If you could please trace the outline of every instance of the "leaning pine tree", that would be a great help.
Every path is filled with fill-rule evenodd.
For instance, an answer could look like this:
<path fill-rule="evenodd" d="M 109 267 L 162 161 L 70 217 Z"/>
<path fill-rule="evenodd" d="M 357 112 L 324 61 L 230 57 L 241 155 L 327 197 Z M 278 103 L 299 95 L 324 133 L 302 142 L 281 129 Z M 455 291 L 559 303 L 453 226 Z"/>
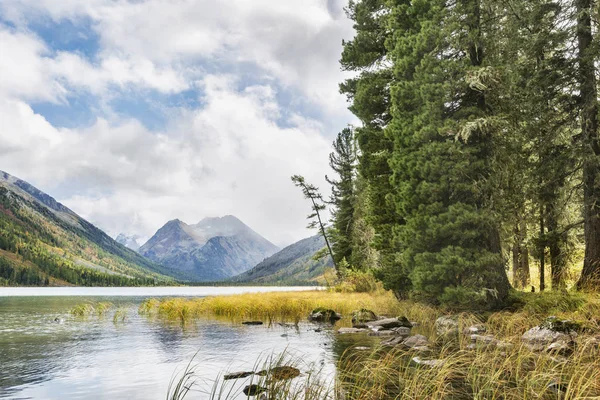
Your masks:
<path fill-rule="evenodd" d="M 291 179 L 295 186 L 299 187 L 302 191 L 305 198 L 311 201 L 312 207 L 311 205 L 312 212 L 307 217 L 310 221 L 307 228 L 312 229 L 318 229 L 325 241 L 327 250 L 333 261 L 335 269 L 338 270 L 333 251 L 328 237 L 326 225 L 320 213 L 327 208 L 319 189 L 314 185 L 307 182 L 303 176 L 297 175 L 293 175 Z"/>
<path fill-rule="evenodd" d="M 502 255 L 498 223 L 492 209 L 492 194 L 488 180 L 492 173 L 493 133 L 496 122 L 486 103 L 486 86 L 478 83 L 491 71 L 485 63 L 485 42 L 481 24 L 483 11 L 480 0 L 459 0 L 450 9 L 443 0 L 406 2 L 398 0 L 391 14 L 391 23 L 394 30 L 393 57 L 397 82 L 392 86 L 392 101 L 393 119 L 386 132 L 394 141 L 392 167 L 397 211 L 407 222 L 396 229 L 396 240 L 401 246 L 396 268 L 410 277 L 410 289 L 413 296 L 430 302 L 472 307 L 477 304 L 487 308 L 499 306 L 506 300 L 510 286 L 506 274 Z M 400 29 L 407 25 L 412 29 Z"/>

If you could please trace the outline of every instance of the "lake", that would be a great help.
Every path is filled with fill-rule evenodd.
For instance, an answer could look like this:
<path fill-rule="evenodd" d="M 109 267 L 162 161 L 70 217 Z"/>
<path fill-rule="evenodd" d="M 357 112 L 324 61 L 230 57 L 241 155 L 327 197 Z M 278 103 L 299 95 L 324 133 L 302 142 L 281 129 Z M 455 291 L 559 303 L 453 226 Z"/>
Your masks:
<path fill-rule="evenodd" d="M 89 288 L 69 287 L 65 288 L 0 288 L 0 398 L 21 399 L 165 399 L 174 372 L 182 370 L 193 357 L 197 367 L 198 381 L 186 399 L 204 399 L 222 373 L 254 369 L 257 360 L 283 352 L 301 360 L 300 369 L 305 372 L 314 368 L 321 369 L 323 376 L 334 377 L 336 358 L 356 339 L 337 339 L 331 329 L 315 329 L 315 325 L 308 323 L 300 324 L 299 329 L 279 326 L 247 326 L 225 320 L 199 320 L 182 328 L 180 324 L 154 320 L 138 314 L 138 306 L 145 298 L 169 296 L 197 297 L 254 292 L 301 290 L 312 289 L 304 287 L 205 287 Z M 107 301 L 125 309 L 127 314 L 126 322 L 114 322 L 111 313 L 104 317 L 72 317 L 69 312 L 78 303 Z M 244 380 L 235 385 L 244 385 Z"/>

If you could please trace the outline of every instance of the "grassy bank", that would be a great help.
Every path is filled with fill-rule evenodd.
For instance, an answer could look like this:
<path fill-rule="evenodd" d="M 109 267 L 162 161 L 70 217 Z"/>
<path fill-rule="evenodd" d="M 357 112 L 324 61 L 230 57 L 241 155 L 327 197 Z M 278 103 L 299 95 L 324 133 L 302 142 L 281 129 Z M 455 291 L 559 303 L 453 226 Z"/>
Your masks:
<path fill-rule="evenodd" d="M 381 315 L 395 316 L 402 315 L 416 318 L 418 315 L 434 311 L 430 307 L 419 305 L 398 302 L 390 292 L 381 292 L 372 294 L 366 293 L 334 293 L 326 291 L 304 291 L 302 292 L 288 292 L 254 293 L 193 299 L 176 298 L 159 300 L 155 299 L 146 300 L 140 307 L 140 313 L 155 315 L 162 318 L 185 322 L 202 317 L 226 317 L 233 321 L 250 320 L 261 320 L 268 323 L 277 322 L 298 322 L 306 319 L 311 310 L 321 307 L 335 310 L 344 315 L 348 315 L 354 310 L 365 308 L 370 309 Z"/>
<path fill-rule="evenodd" d="M 348 325 L 351 311 L 362 308 L 368 308 L 381 315 L 394 316 L 402 315 L 419 324 L 413 331 L 426 335 L 431 343 L 431 352 L 423 354 L 396 347 L 376 347 L 367 351 L 348 349 L 339 360 L 337 377 L 326 393 L 319 385 L 318 371 L 305 371 L 295 384 L 303 388 L 292 398 L 311 399 L 533 399 L 600 399 L 600 347 L 595 339 L 600 333 L 600 296 L 594 295 L 548 293 L 514 293 L 511 309 L 490 313 L 459 313 L 460 330 L 475 323 L 485 323 L 488 334 L 509 345 L 502 348 L 469 348 L 469 336 L 460 335 L 458 340 L 448 342 L 436 337 L 434 326 L 436 318 L 451 311 L 408 301 L 398 302 L 390 293 L 335 293 L 322 291 L 308 292 L 248 294 L 200 299 L 181 299 L 149 300 L 140 307 L 140 312 L 171 320 L 189 321 L 198 318 L 214 316 L 229 318 L 233 321 L 259 319 L 269 322 L 296 322 L 304 320 L 311 310 L 318 307 L 331 308 L 343 314 L 344 318 L 338 325 Z M 542 352 L 533 352 L 521 344 L 522 333 L 542 322 L 549 314 L 581 322 L 585 329 L 577 336 L 573 354 L 564 357 Z M 417 366 L 412 359 L 416 356 L 432 360 L 442 360 L 436 367 Z M 230 398 L 225 395 L 218 395 L 213 398 Z M 289 395 L 289 387 L 285 385 L 285 392 Z M 271 397 L 277 392 L 271 389 Z M 226 386 L 232 383 L 222 382 Z"/>

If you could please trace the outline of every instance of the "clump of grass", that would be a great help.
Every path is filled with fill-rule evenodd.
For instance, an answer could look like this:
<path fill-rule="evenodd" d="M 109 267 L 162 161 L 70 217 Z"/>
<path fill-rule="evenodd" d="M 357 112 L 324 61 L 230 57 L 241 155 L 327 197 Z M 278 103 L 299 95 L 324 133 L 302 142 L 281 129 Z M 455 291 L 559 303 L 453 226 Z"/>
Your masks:
<path fill-rule="evenodd" d="M 140 305 L 138 309 L 138 313 L 142 315 L 150 315 L 154 313 L 157 309 L 159 304 L 160 304 L 159 300 L 152 298 L 143 301 Z"/>
<path fill-rule="evenodd" d="M 110 309 L 111 309 L 115 306 L 112 303 L 108 302 L 100 302 L 95 305 L 95 311 L 96 315 L 100 317 L 106 315 Z"/>
<path fill-rule="evenodd" d="M 183 400 L 190 391 L 196 391 L 204 394 L 206 399 L 218 400 L 238 399 L 246 386 L 254 385 L 261 388 L 263 395 L 258 396 L 259 399 L 283 399 L 290 400 L 333 399 L 333 386 L 332 377 L 326 377 L 313 365 L 308 365 L 302 361 L 302 358 L 284 352 L 282 353 L 259 357 L 254 364 L 252 370 L 257 372 L 247 378 L 224 380 L 222 375 L 218 376 L 209 389 L 205 390 L 194 388 L 198 380 L 196 373 L 196 366 L 192 363 L 195 357 L 189 362 L 184 370 L 173 378 L 169 386 L 167 400 Z M 283 368 L 299 369 L 302 373 L 298 376 L 288 377 L 277 374 L 277 370 Z M 255 397 L 250 395 L 245 398 Z"/>
<path fill-rule="evenodd" d="M 70 310 L 71 315 L 79 317 L 85 317 L 93 314 L 95 310 L 94 306 L 90 303 L 81 303 L 83 304 L 79 304 Z"/>
<path fill-rule="evenodd" d="M 92 315 L 96 315 L 99 317 L 106 315 L 110 309 L 114 307 L 112 303 L 108 302 L 104 302 L 94 303 L 87 302 L 79 304 L 70 310 L 71 315 L 79 317 L 87 317 Z"/>
<path fill-rule="evenodd" d="M 118 323 L 123 323 L 127 320 L 128 316 L 127 309 L 123 307 L 119 307 L 115 312 L 113 316 L 113 323 L 117 324 Z"/>

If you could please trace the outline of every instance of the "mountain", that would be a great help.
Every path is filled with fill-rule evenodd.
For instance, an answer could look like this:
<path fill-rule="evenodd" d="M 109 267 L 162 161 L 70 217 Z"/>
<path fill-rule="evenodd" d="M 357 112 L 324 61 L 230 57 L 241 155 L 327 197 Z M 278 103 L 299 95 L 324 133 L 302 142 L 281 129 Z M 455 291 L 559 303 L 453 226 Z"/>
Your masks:
<path fill-rule="evenodd" d="M 242 273 L 232 279 L 237 282 L 260 283 L 295 284 L 312 282 L 317 283 L 323 283 L 323 276 L 326 271 L 334 266 L 330 257 L 316 261 L 312 258 L 316 252 L 325 247 L 325 241 L 321 235 L 317 235 L 299 241 L 285 248 L 264 260 L 249 271 Z"/>
<path fill-rule="evenodd" d="M 139 235 L 127 235 L 123 233 L 120 233 L 115 239 L 115 241 L 119 243 L 132 250 L 137 252 L 140 247 L 141 246 L 139 242 L 141 238 Z"/>
<path fill-rule="evenodd" d="M 170 275 L 177 278 L 192 281 L 220 281 L 242 273 L 277 251 L 277 247 L 234 216 L 228 215 L 223 217 L 206 218 L 193 225 L 189 225 L 177 219 L 168 222 L 155 233 L 139 250 L 140 254 L 162 265 L 168 270 Z"/>
<path fill-rule="evenodd" d="M 54 285 L 69 284 L 95 286 L 107 285 L 111 286 L 152 284 L 156 281 L 172 280 L 162 275 L 163 268 L 113 240 L 105 233 L 48 195 L 24 181 L 0 170 L 0 285 L 24 284 L 29 285 Z"/>

